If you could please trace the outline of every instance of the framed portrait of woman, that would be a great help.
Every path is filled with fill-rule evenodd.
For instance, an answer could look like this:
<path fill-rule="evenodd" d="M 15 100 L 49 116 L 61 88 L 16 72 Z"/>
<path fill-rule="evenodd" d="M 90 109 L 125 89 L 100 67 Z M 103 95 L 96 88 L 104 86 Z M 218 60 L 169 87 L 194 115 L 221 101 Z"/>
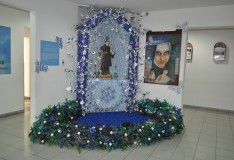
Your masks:
<path fill-rule="evenodd" d="M 159 84 L 168 85 L 178 85 L 179 81 L 179 66 L 180 62 L 181 48 L 182 30 L 175 30 L 177 31 L 155 32 L 149 31 L 146 35 L 146 40 L 145 61 L 144 82 L 145 83 Z"/>

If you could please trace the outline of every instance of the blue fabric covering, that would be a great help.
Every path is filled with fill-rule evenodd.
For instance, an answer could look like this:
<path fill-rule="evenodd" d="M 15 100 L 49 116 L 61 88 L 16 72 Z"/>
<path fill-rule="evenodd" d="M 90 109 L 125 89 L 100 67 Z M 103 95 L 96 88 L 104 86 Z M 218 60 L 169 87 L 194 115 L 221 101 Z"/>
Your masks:
<path fill-rule="evenodd" d="M 128 90 L 126 89 L 128 84 L 128 80 L 106 79 L 98 79 L 96 80 L 88 80 L 87 85 L 87 95 L 87 100 L 86 104 L 88 107 L 87 111 L 90 112 L 107 112 L 122 111 L 126 111 L 126 102 L 128 94 Z"/>
<path fill-rule="evenodd" d="M 103 112 L 101 113 L 95 113 L 89 114 L 85 116 L 79 118 L 78 121 L 79 124 L 85 124 L 90 126 L 105 125 L 107 126 L 108 125 L 118 126 L 124 123 L 128 122 L 132 124 L 137 123 L 144 123 L 150 119 L 148 116 L 143 116 L 135 113 L 119 112 Z"/>

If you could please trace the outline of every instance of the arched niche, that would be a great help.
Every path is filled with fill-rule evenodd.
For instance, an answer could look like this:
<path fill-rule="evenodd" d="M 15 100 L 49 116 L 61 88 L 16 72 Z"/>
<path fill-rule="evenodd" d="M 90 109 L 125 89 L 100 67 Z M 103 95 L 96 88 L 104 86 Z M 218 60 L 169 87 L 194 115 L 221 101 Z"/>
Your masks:
<path fill-rule="evenodd" d="M 120 10 L 108 8 L 100 11 L 81 25 L 78 28 L 78 44 L 77 77 L 77 100 L 80 100 L 82 105 L 83 113 L 89 112 L 91 107 L 94 107 L 95 103 L 101 101 L 96 97 L 91 97 L 95 102 L 89 102 L 90 96 L 93 96 L 91 84 L 98 83 L 93 86 L 97 86 L 101 85 L 98 82 L 107 80 L 97 78 L 98 64 L 94 65 L 94 63 L 98 62 L 98 51 L 102 44 L 103 45 L 105 41 L 105 37 L 109 37 L 113 52 L 115 52 L 116 58 L 110 70 L 112 77 L 108 83 L 112 83 L 118 90 L 124 91 L 125 94 L 115 95 L 116 96 L 128 97 L 123 101 L 126 105 L 125 110 L 129 111 L 133 110 L 131 104 L 136 94 L 137 76 L 138 50 L 139 45 L 138 43 L 139 39 L 139 35 L 137 29 L 130 24 L 125 18 L 122 14 Z M 118 111 L 123 109 L 115 108 L 103 109 L 97 108 L 96 112 L 97 111 Z M 114 84 L 120 80 L 124 86 L 118 88 L 118 84 Z M 105 94 L 112 93 L 111 89 Z M 91 111 L 95 111 L 95 109 L 91 109 Z M 117 76 L 114 74 L 117 73 Z"/>

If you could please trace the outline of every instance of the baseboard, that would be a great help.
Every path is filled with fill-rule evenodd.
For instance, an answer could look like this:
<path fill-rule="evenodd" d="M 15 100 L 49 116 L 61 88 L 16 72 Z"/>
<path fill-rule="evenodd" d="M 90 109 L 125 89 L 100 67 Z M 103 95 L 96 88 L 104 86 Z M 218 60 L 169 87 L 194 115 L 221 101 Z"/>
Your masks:
<path fill-rule="evenodd" d="M 24 109 L 22 110 L 16 111 L 8 113 L 2 114 L 0 114 L 0 118 L 6 117 L 14 115 L 21 113 L 24 113 Z"/>
<path fill-rule="evenodd" d="M 224 112 L 228 112 L 231 113 L 229 112 L 234 113 L 234 110 L 222 109 L 208 107 L 200 106 L 188 105 L 184 104 L 183 107 L 194 108 L 196 109 L 197 107 L 199 109 L 210 110 Z"/>

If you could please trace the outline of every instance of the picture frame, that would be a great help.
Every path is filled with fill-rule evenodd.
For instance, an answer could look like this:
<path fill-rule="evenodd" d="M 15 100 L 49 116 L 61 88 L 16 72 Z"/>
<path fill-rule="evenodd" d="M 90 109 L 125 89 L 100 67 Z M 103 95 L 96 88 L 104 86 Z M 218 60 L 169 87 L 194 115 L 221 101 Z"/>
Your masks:
<path fill-rule="evenodd" d="M 11 59 L 11 28 L 6 26 L 0 26 L 0 75 L 3 74 L 11 74 L 11 62 L 12 64 Z"/>
<path fill-rule="evenodd" d="M 175 31 L 155 32 L 149 31 L 146 35 L 146 40 L 145 61 L 144 82 L 144 83 L 148 83 L 166 85 L 174 85 L 178 86 L 179 82 L 179 72 L 180 64 L 181 50 L 182 30 L 180 29 Z"/>
<path fill-rule="evenodd" d="M 226 56 L 226 44 L 222 42 L 218 42 L 214 45 L 213 60 L 216 61 L 224 61 Z"/>
<path fill-rule="evenodd" d="M 188 42 L 187 45 L 186 59 L 188 61 L 192 61 L 193 53 L 193 45 L 192 44 Z"/>

